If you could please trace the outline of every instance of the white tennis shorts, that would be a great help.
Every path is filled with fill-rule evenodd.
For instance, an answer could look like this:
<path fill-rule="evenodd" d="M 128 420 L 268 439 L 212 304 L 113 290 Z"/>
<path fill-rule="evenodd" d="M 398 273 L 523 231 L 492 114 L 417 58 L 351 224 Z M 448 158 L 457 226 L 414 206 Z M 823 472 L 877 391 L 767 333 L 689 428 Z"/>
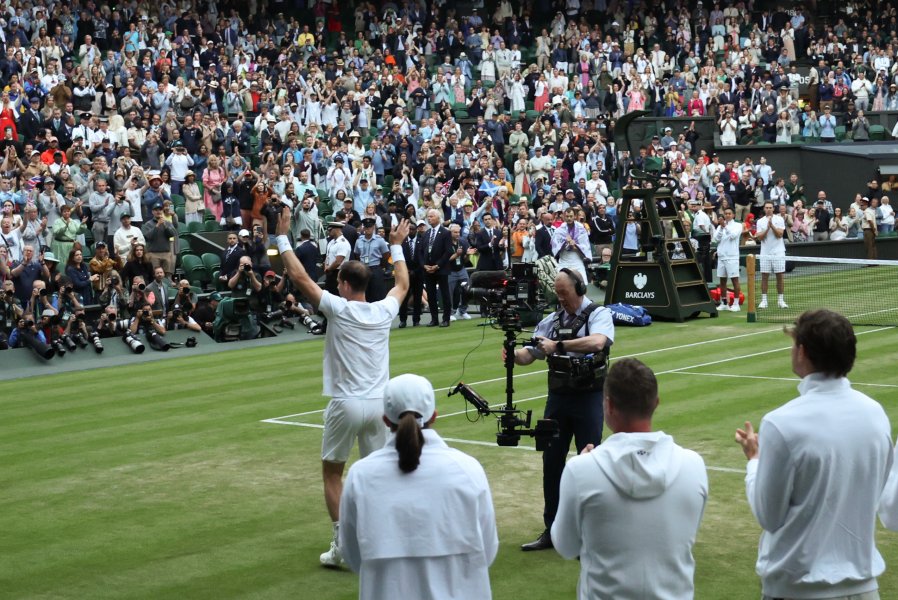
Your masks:
<path fill-rule="evenodd" d="M 717 272 L 718 278 L 725 278 L 730 279 L 735 278 L 739 278 L 740 274 L 739 265 L 739 258 L 722 258 L 718 257 L 717 268 Z"/>
<path fill-rule="evenodd" d="M 324 429 L 322 441 L 322 461 L 341 463 L 347 462 L 356 439 L 358 437 L 360 456 L 364 457 L 376 450 L 383 448 L 387 440 L 388 430 L 382 419 L 383 415 L 383 399 L 334 399 L 330 400 L 324 414 Z"/>
<path fill-rule="evenodd" d="M 760 255 L 760 273 L 774 273 L 776 274 L 785 272 L 786 264 L 786 259 L 785 255 Z"/>

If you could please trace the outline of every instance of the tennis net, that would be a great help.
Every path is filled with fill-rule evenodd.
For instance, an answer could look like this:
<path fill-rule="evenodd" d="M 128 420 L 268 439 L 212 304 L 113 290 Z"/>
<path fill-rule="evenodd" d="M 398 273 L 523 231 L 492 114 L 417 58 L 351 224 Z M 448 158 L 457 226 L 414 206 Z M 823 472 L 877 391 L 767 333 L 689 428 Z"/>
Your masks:
<path fill-rule="evenodd" d="M 843 314 L 855 325 L 892 326 L 898 323 L 898 261 L 808 257 L 785 257 L 784 298 L 787 308 L 779 306 L 775 274 L 770 274 L 765 306 L 762 288 L 762 272 L 767 265 L 777 270 L 776 260 L 752 254 L 746 261 L 748 285 L 748 320 L 752 322 L 791 323 L 802 313 L 809 309 L 827 308 Z"/>

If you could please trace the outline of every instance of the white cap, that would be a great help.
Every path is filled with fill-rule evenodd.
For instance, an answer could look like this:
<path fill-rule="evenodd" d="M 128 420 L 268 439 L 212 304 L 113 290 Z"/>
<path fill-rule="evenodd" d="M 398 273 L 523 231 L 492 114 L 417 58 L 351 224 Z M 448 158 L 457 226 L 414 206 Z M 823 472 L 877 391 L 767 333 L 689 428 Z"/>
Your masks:
<path fill-rule="evenodd" d="M 416 413 L 419 426 L 423 426 L 435 413 L 435 395 L 432 385 L 426 378 L 412 374 L 404 374 L 392 378 L 384 388 L 384 414 L 391 423 L 398 424 L 403 413 L 408 412 Z"/>
<path fill-rule="evenodd" d="M 238 233 L 238 237 L 246 237 L 250 236 L 250 232 L 249 231 L 245 229 L 241 229 Z"/>

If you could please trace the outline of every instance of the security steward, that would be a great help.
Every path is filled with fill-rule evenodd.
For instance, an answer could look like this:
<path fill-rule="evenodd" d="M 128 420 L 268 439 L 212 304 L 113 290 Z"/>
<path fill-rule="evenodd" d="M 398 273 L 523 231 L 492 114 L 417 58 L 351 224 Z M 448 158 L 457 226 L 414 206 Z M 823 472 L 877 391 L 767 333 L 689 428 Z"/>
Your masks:
<path fill-rule="evenodd" d="M 560 482 L 572 438 L 575 442 L 578 454 L 588 445 L 595 446 L 601 442 L 603 426 L 603 388 L 609 351 L 614 338 L 614 327 L 610 311 L 586 297 L 587 285 L 577 272 L 564 268 L 559 271 L 554 283 L 560 309 L 541 320 L 534 333 L 535 345 L 528 345 L 515 351 L 515 365 L 527 365 L 538 359 L 546 359 L 548 364 L 548 397 L 544 418 L 558 421 L 559 437 L 552 440 L 543 455 L 544 530 L 535 541 L 521 546 L 524 551 L 541 550 L 553 547 L 550 532 L 558 507 Z"/>
<path fill-rule="evenodd" d="M 385 298 L 387 293 L 386 279 L 383 265 L 389 250 L 387 242 L 375 233 L 376 223 L 375 218 L 366 218 L 362 220 L 363 234 L 355 243 L 355 254 L 360 262 L 367 266 L 370 275 L 366 291 L 366 301 L 370 303 L 379 301 Z"/>
<path fill-rule="evenodd" d="M 328 224 L 328 235 L 329 239 L 326 248 L 325 262 L 324 266 L 325 280 L 325 289 L 332 294 L 339 295 L 337 288 L 338 284 L 337 277 L 339 269 L 343 262 L 350 259 L 351 247 L 349 243 L 343 235 L 342 230 L 345 224 L 340 221 L 334 221 Z"/>

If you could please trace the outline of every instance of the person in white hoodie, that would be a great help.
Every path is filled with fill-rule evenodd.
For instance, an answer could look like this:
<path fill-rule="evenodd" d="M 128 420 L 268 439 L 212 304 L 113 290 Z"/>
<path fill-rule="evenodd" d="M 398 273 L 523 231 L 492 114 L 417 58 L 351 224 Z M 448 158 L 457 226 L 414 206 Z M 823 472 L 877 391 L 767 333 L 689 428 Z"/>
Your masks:
<path fill-rule="evenodd" d="M 411 598 L 418 600 L 489 600 L 491 593 L 488 569 L 498 553 L 498 540 L 494 511 L 488 482 L 482 467 L 474 458 L 449 447 L 431 427 L 436 419 L 435 397 L 432 385 L 422 376 L 404 374 L 390 379 L 383 391 L 384 422 L 393 433 L 386 446 L 355 463 L 350 469 L 341 498 L 340 547 L 347 565 L 360 575 L 360 600 Z"/>
<path fill-rule="evenodd" d="M 625 358 L 615 361 L 606 378 L 604 390 L 605 423 L 615 432 L 598 447 L 587 446 L 581 454 L 568 461 L 562 476 L 558 511 L 551 530 L 551 538 L 558 553 L 567 559 L 580 558 L 578 599 L 585 600 L 594 598 L 676 600 L 691 600 L 694 595 L 694 562 L 692 550 L 708 496 L 708 477 L 703 459 L 695 452 L 678 446 L 670 435 L 652 429 L 652 418 L 659 402 L 657 381 L 652 370 L 637 359 Z"/>
<path fill-rule="evenodd" d="M 762 529 L 755 571 L 760 575 L 764 600 L 777 598 L 879 600 L 877 577 L 886 567 L 875 545 L 876 515 L 893 459 L 890 421 L 880 403 L 853 389 L 847 378 L 856 358 L 856 337 L 848 318 L 826 309 L 807 311 L 798 318 L 793 329 L 792 369 L 801 379 L 798 389 L 801 395 L 764 416 L 757 435 L 749 421 L 735 436 L 748 460 L 745 481 L 748 503 Z"/>

